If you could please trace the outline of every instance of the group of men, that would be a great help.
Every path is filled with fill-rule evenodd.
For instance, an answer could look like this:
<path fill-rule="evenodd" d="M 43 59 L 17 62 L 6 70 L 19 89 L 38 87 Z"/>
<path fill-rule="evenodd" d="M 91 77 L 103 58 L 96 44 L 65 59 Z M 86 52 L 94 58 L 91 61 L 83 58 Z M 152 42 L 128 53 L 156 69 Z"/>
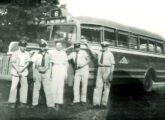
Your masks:
<path fill-rule="evenodd" d="M 20 101 L 19 107 L 27 107 L 28 81 L 27 83 L 28 66 L 31 61 L 33 64 L 33 76 L 34 84 L 33 88 L 32 109 L 38 106 L 39 95 L 42 83 L 44 91 L 45 92 L 46 102 L 48 109 L 54 109 L 59 110 L 59 105 L 63 104 L 64 86 L 64 82 L 67 76 L 67 64 L 69 60 L 73 60 L 75 73 L 74 77 L 73 92 L 74 97 L 72 105 L 81 103 L 82 104 L 86 104 L 87 100 L 87 91 L 89 72 L 89 54 L 85 50 L 81 49 L 81 43 L 79 42 L 74 44 L 74 51 L 67 55 L 63 47 L 63 45 L 59 40 L 55 44 L 55 49 L 48 53 L 47 47 L 48 43 L 44 40 L 42 38 L 39 44 L 40 50 L 36 52 L 30 57 L 29 53 L 26 50 L 27 42 L 24 40 L 20 40 L 19 44 L 19 48 L 12 56 L 10 61 L 12 65 L 11 72 L 12 77 L 12 81 L 9 98 L 8 102 L 9 102 L 11 107 L 15 109 L 17 98 L 17 88 L 19 81 L 21 86 L 20 89 L 20 98 L 19 103 Z M 110 81 L 112 80 L 112 76 L 114 69 L 115 62 L 114 57 L 110 50 L 108 48 L 110 43 L 106 42 L 101 43 L 102 50 L 97 53 L 90 48 L 87 42 L 83 42 L 87 49 L 91 52 L 93 56 L 97 58 L 97 62 L 98 66 L 97 72 L 96 85 L 94 89 L 93 100 L 93 108 L 106 108 L 108 102 L 108 98 L 110 90 Z M 82 87 L 80 92 L 80 83 Z"/>

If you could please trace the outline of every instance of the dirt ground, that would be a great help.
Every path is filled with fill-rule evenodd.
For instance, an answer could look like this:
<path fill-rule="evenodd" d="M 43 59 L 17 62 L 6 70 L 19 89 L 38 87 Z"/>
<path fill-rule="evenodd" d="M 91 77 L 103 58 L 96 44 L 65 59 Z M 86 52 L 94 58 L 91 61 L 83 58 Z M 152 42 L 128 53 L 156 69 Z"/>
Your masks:
<path fill-rule="evenodd" d="M 70 102 L 71 104 L 73 98 L 72 89 L 71 87 L 67 87 L 65 88 L 64 101 L 65 99 L 64 104 L 60 110 L 58 111 L 48 111 L 45 106 L 45 101 L 43 97 L 41 97 L 39 107 L 34 109 L 29 109 L 21 108 L 23 109 L 18 108 L 12 109 L 6 106 L 7 101 L 9 92 L 10 86 L 8 83 L 2 82 L 0 85 L 0 120 L 164 120 L 165 118 L 165 88 L 164 86 L 155 88 L 153 92 L 147 93 L 142 92 L 139 87 L 131 86 L 122 86 L 112 87 L 109 101 L 108 108 L 105 110 L 95 109 L 91 109 L 92 107 L 92 103 L 93 87 L 89 87 L 88 90 L 88 101 L 86 105 L 85 106 L 77 105 L 70 105 Z M 30 100 L 29 103 L 30 105 Z"/>
<path fill-rule="evenodd" d="M 40 103 L 39 107 L 33 109 L 31 108 L 28 109 L 24 108 L 17 108 L 13 109 L 7 106 L 7 101 L 9 93 L 10 88 L 10 84 L 6 82 L 1 82 L 0 87 L 0 120 L 90 120 L 94 119 L 93 120 L 105 119 L 106 117 L 107 110 L 104 110 L 92 109 L 92 99 L 93 87 L 89 87 L 88 90 L 88 101 L 86 105 L 71 105 L 72 100 L 73 98 L 72 87 L 65 87 L 64 102 L 63 107 L 62 105 L 59 111 L 55 111 L 51 110 L 51 111 L 46 108 L 44 96 L 40 96 Z M 31 100 L 29 100 L 29 107 L 31 103 Z M 44 91 L 41 91 L 41 95 L 42 93 Z"/>

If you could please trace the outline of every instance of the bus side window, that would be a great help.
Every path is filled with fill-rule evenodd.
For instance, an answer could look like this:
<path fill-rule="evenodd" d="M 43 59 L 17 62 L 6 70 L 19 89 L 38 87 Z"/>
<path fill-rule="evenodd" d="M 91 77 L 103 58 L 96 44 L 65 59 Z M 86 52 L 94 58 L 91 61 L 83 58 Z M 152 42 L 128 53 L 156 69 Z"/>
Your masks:
<path fill-rule="evenodd" d="M 101 43 L 101 29 L 98 27 L 99 28 L 87 27 L 82 26 L 81 31 L 81 36 L 84 36 L 88 38 L 90 44 L 91 43 Z"/>
<path fill-rule="evenodd" d="M 155 52 L 155 46 L 156 48 L 155 41 L 149 41 L 149 46 L 148 44 L 149 48 L 149 52 Z"/>
<path fill-rule="evenodd" d="M 115 30 L 113 29 L 107 29 L 107 27 L 104 31 L 104 41 L 105 41 L 109 42 L 111 46 L 115 46 Z"/>
<path fill-rule="evenodd" d="M 135 36 L 129 36 L 129 48 L 134 49 L 138 49 L 138 38 Z"/>
<path fill-rule="evenodd" d="M 164 48 L 163 50 L 163 44 L 161 43 L 157 43 L 156 52 L 160 54 L 165 53 L 163 52 Z"/>
<path fill-rule="evenodd" d="M 121 34 L 119 31 L 118 38 L 118 45 L 119 47 L 128 48 L 129 45 L 128 40 L 128 34 L 123 32 Z M 123 35 L 123 33 L 124 33 L 124 34 Z"/>
<path fill-rule="evenodd" d="M 139 44 L 140 50 L 145 51 L 147 51 L 147 40 L 146 40 L 142 38 L 140 38 L 140 46 Z"/>

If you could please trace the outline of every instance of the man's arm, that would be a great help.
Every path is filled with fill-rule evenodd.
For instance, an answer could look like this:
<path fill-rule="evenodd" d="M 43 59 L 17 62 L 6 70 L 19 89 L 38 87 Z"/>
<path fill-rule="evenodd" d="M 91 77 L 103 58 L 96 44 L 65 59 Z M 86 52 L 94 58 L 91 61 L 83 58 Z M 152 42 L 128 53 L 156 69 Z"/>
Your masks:
<path fill-rule="evenodd" d="M 26 62 L 25 66 L 19 71 L 17 72 L 22 72 L 28 67 L 29 63 L 30 62 Z"/>
<path fill-rule="evenodd" d="M 16 62 L 15 64 L 13 61 L 12 66 L 18 73 L 19 71 L 19 70 L 16 64 Z"/>
<path fill-rule="evenodd" d="M 92 54 L 95 54 L 95 52 L 90 48 L 88 43 L 86 42 L 82 42 Z"/>
<path fill-rule="evenodd" d="M 25 65 L 24 66 L 19 72 L 23 72 L 29 65 L 30 59 L 30 54 L 28 53 L 25 55 L 27 56 Z"/>
<path fill-rule="evenodd" d="M 74 48 L 72 44 L 70 47 L 64 49 L 64 51 L 68 51 L 66 50 L 73 49 Z"/>
<path fill-rule="evenodd" d="M 73 59 L 73 52 L 71 53 L 67 56 L 67 59 L 68 61 Z"/>
<path fill-rule="evenodd" d="M 98 54 L 99 53 L 97 53 L 90 48 L 88 43 L 86 42 L 82 42 L 87 48 L 92 56 L 93 57 L 96 59 Z"/>
<path fill-rule="evenodd" d="M 13 53 L 11 57 L 10 63 L 11 63 L 13 68 L 18 72 L 19 71 L 18 67 L 16 63 L 16 53 Z"/>

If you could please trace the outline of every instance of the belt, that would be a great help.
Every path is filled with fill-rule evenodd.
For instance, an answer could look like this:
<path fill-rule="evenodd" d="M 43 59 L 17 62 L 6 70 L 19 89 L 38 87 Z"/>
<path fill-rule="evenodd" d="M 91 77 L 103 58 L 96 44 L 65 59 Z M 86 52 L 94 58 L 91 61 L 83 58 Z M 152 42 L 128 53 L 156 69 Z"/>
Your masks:
<path fill-rule="evenodd" d="M 80 69 L 86 66 L 88 64 L 86 64 L 80 67 L 76 67 L 76 70 Z"/>
<path fill-rule="evenodd" d="M 100 65 L 97 67 L 112 67 L 110 66 L 100 66 Z"/>

